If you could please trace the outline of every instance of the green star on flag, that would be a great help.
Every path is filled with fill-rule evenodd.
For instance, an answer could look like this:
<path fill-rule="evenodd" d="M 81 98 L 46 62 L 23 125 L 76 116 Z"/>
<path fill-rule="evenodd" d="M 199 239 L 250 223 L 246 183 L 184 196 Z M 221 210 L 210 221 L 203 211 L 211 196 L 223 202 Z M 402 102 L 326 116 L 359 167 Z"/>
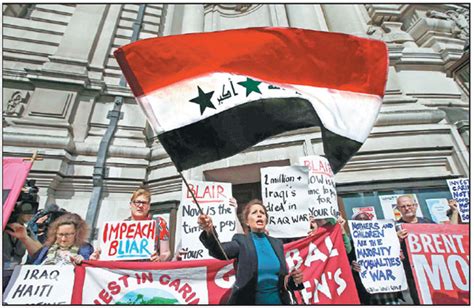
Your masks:
<path fill-rule="evenodd" d="M 198 96 L 189 101 L 200 105 L 200 109 L 201 115 L 203 114 L 206 108 L 211 108 L 216 109 L 214 105 L 212 104 L 211 99 L 214 92 L 215 91 L 213 91 L 206 93 L 198 86 Z"/>
<path fill-rule="evenodd" d="M 246 88 L 246 97 L 248 97 L 250 93 L 255 92 L 261 94 L 262 94 L 258 87 L 261 82 L 257 81 L 247 77 L 247 79 L 246 81 L 238 82 L 238 84 Z"/>

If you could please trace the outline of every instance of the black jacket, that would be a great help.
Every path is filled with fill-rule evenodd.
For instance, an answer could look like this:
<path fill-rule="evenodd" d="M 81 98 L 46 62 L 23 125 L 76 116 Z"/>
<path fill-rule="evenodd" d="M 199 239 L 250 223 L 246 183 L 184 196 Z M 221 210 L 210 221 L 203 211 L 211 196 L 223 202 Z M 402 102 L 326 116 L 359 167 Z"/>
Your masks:
<path fill-rule="evenodd" d="M 255 246 L 250 236 L 242 234 L 235 234 L 231 241 L 222 243 L 222 246 L 229 259 L 235 259 L 236 275 L 236 280 L 233 286 L 230 298 L 229 297 L 228 304 L 247 305 L 255 304 L 255 294 L 258 278 L 258 260 Z M 291 304 L 289 292 L 284 288 L 284 278 L 288 273 L 287 267 L 284 255 L 283 246 L 282 242 L 278 239 L 267 236 L 268 239 L 280 262 L 279 281 L 280 298 L 283 304 Z M 200 236 L 200 240 L 209 251 L 210 255 L 218 259 L 226 260 L 220 249 L 217 242 L 212 235 L 208 236 L 204 230 Z M 289 290 L 298 290 L 303 289 L 303 284 L 296 286 L 291 276 L 287 286 Z"/>

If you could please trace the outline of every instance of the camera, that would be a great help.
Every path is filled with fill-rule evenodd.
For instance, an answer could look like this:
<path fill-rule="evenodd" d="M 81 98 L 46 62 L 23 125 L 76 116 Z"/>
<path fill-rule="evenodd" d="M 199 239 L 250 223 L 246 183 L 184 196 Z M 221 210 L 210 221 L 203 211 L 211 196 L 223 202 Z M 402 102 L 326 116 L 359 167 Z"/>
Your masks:
<path fill-rule="evenodd" d="M 23 187 L 19 197 L 17 201 L 22 201 L 37 202 L 38 200 L 38 193 L 39 189 L 38 188 L 35 184 L 36 184 L 36 180 L 26 180 L 24 187 Z"/>
<path fill-rule="evenodd" d="M 35 185 L 37 181 L 33 180 L 26 180 L 21 192 L 17 200 L 14 210 L 11 215 L 8 221 L 8 224 L 18 222 L 18 220 L 22 214 L 29 214 L 33 215 L 37 212 L 39 204 L 38 201 L 38 194 L 39 188 Z"/>

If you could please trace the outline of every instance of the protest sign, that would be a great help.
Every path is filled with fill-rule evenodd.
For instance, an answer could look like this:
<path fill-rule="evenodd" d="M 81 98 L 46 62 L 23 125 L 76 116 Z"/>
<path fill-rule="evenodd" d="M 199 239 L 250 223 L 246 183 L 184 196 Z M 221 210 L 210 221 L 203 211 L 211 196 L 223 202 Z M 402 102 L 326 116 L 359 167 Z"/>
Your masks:
<path fill-rule="evenodd" d="M 220 240 L 224 242 L 231 240 L 236 231 L 236 224 L 240 223 L 237 218 L 236 213 L 236 208 L 229 205 L 229 200 L 232 195 L 232 187 L 230 183 L 195 181 L 187 181 L 204 213 L 211 217 Z M 200 214 L 199 210 L 194 201 L 191 193 L 183 182 L 181 203 L 179 207 L 179 212 L 181 224 L 180 230 L 181 236 L 181 248 L 184 252 L 182 255 L 182 260 L 210 259 L 207 249 L 203 246 L 199 239 L 201 232 L 197 222 Z"/>
<path fill-rule="evenodd" d="M 101 253 L 101 260 L 125 260 L 148 259 L 155 252 L 156 220 L 144 220 L 142 221 L 123 221 L 105 222 L 99 234 L 99 241 L 102 252 Z"/>
<path fill-rule="evenodd" d="M 213 260 L 195 260 L 175 262 L 121 262 L 85 261 L 82 266 L 77 267 L 76 272 L 72 304 L 96 305 L 101 304 L 162 304 L 217 305 L 226 303 L 235 280 L 235 273 L 232 260 L 225 261 Z M 359 304 L 357 292 L 345 251 L 340 225 L 321 227 L 312 235 L 297 241 L 284 245 L 284 250 L 287 264 L 290 269 L 297 267 L 303 271 L 303 283 L 304 289 L 296 293 L 298 304 Z"/>
<path fill-rule="evenodd" d="M 400 219 L 401 218 L 401 214 L 399 210 L 397 208 L 397 201 L 396 201 L 398 197 L 404 195 L 402 194 L 395 194 L 391 195 L 379 195 L 379 198 L 385 219 L 393 219 L 396 221 Z M 405 194 L 411 197 L 413 197 L 412 198 L 416 204 L 420 205 L 419 204 L 416 194 Z M 423 217 L 421 210 L 419 205 L 416 212 L 417 217 Z"/>
<path fill-rule="evenodd" d="M 337 304 L 341 305 L 354 304 L 360 304 L 360 303 L 345 249 L 340 224 L 332 226 L 326 225 L 318 228 L 316 232 L 310 236 L 294 242 L 289 243 L 284 246 L 287 264 L 290 272 L 293 268 L 299 268 L 303 274 L 303 283 L 304 289 L 295 293 L 298 304 L 321 305 Z"/>
<path fill-rule="evenodd" d="M 458 203 L 458 208 L 462 223 L 463 222 L 470 222 L 470 196 L 469 198 L 470 191 L 469 178 L 459 178 L 457 179 L 450 179 L 446 181 L 448 185 L 451 193 L 453 197 Z"/>
<path fill-rule="evenodd" d="M 18 197 L 25 183 L 25 181 L 32 166 L 33 160 L 28 161 L 22 158 L 8 157 L 3 157 L 2 162 L 3 162 L 2 175 L 2 199 L 3 209 L 2 213 L 3 231 L 6 226 L 11 214 L 14 210 Z"/>
<path fill-rule="evenodd" d="M 371 206 L 367 206 L 369 207 L 358 207 L 352 208 L 353 214 L 353 216 L 362 213 L 366 214 L 369 219 L 372 220 L 377 220 L 377 217 L 375 212 L 375 208 Z"/>
<path fill-rule="evenodd" d="M 309 171 L 309 178 L 308 191 L 311 201 L 309 208 L 310 215 L 317 218 L 328 218 L 332 217 L 337 218 L 339 214 L 334 176 L 331 166 L 326 158 L 319 156 L 308 156 L 299 158 L 299 164 L 308 167 Z"/>
<path fill-rule="evenodd" d="M 403 224 L 402 227 L 408 231 L 408 236 L 406 240 L 408 257 L 411 264 L 421 304 L 469 304 L 470 291 L 469 272 L 469 225 L 460 225 L 442 224 L 438 225 L 428 224 Z"/>
<path fill-rule="evenodd" d="M 16 266 L 10 281 L 3 295 L 3 302 L 10 305 L 55 305 L 70 304 L 73 290 L 74 274 L 74 266 L 70 265 L 62 266 L 56 266 L 50 265 L 46 266 L 34 265 L 24 265 L 22 266 Z"/>
<path fill-rule="evenodd" d="M 261 173 L 261 182 L 263 203 L 266 207 L 269 216 L 267 228 L 271 236 L 279 238 L 291 238 L 307 235 L 309 228 L 308 208 L 310 203 L 308 192 L 308 168 L 303 166 L 286 166 L 284 167 L 269 167 L 260 169 Z"/>
<path fill-rule="evenodd" d="M 434 222 L 439 224 L 444 223 L 449 223 L 449 218 L 446 213 L 450 208 L 448 204 L 448 200 L 446 199 L 425 199 L 426 203 L 432 219 Z"/>
<path fill-rule="evenodd" d="M 360 220 L 349 220 L 349 227 L 353 239 L 357 262 L 361 266 L 360 278 L 368 293 L 384 293 L 402 291 L 407 289 L 407 285 L 403 265 L 400 256 L 400 244 L 395 229 L 395 223 L 391 220 L 364 221 Z"/>

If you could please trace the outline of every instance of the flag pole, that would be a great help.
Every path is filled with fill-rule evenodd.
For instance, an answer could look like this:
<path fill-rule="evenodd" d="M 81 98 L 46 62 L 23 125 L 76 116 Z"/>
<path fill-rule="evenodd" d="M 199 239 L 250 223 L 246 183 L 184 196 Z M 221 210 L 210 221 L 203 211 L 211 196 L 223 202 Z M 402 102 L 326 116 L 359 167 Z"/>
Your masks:
<path fill-rule="evenodd" d="M 189 192 L 191 192 L 192 197 L 199 210 L 200 214 L 204 215 L 204 213 L 197 200 L 192 189 L 190 189 L 190 187 L 188 183 L 185 178 L 181 172 L 182 171 L 178 171 L 179 174 L 183 180 Z M 218 245 L 226 260 L 230 260 L 229 259 L 222 246 L 218 238 L 214 228 L 212 228 L 211 231 L 211 233 L 216 241 L 217 241 Z"/>
<path fill-rule="evenodd" d="M 38 151 L 36 150 L 35 149 L 32 155 L 32 157 L 28 158 L 23 158 L 24 162 L 26 160 L 30 160 L 33 164 L 36 161 L 40 161 L 44 159 L 42 157 L 41 159 L 38 155 Z"/>

